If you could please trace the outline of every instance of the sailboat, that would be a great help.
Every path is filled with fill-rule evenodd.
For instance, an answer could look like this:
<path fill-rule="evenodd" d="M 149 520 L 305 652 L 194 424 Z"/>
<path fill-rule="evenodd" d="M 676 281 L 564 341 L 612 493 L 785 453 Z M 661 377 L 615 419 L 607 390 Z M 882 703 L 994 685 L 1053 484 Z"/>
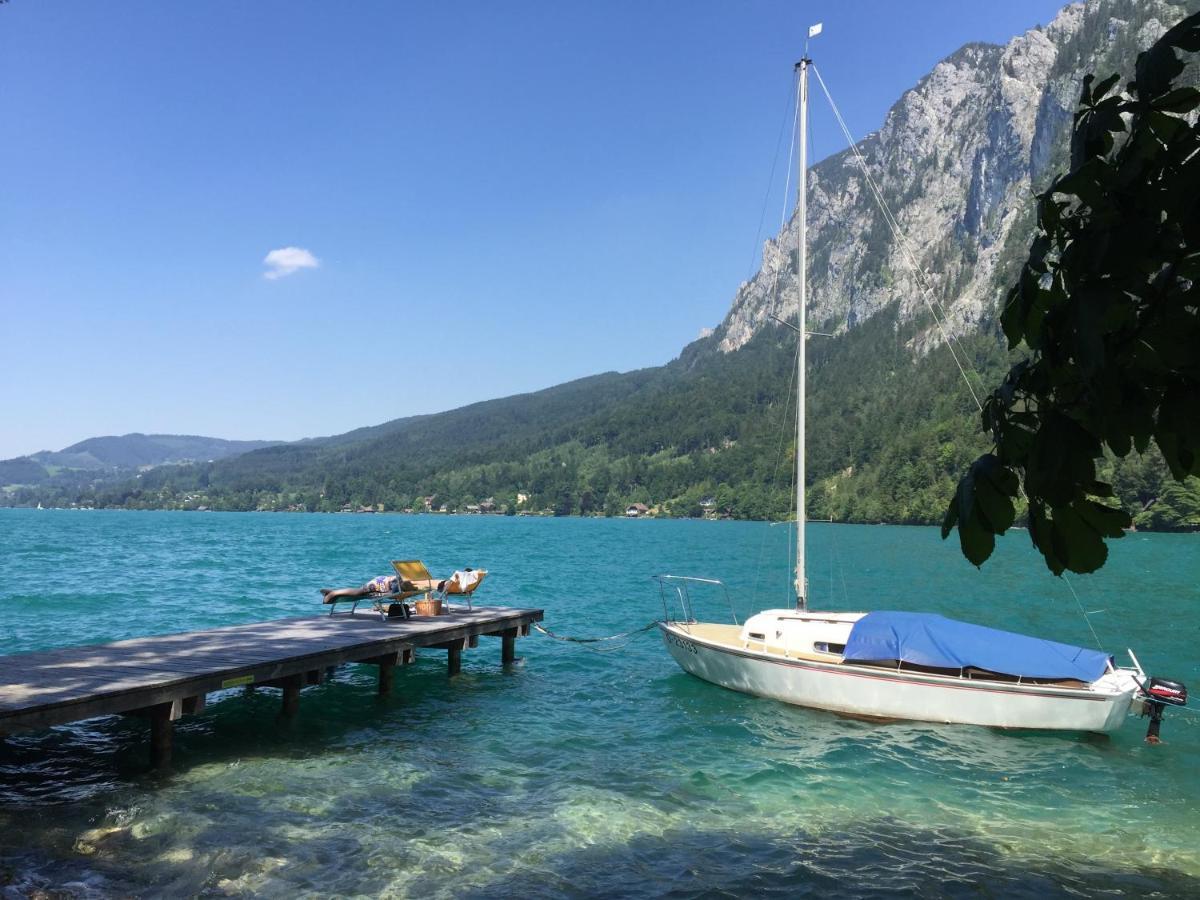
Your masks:
<path fill-rule="evenodd" d="M 763 610 L 737 625 L 696 621 L 690 592 L 699 584 L 725 586 L 714 579 L 658 575 L 665 612 L 658 626 L 669 653 L 686 672 L 723 687 L 792 704 L 863 718 L 980 725 L 1003 728 L 1097 732 L 1113 732 L 1135 711 L 1151 716 L 1147 739 L 1156 743 L 1164 706 L 1186 704 L 1187 690 L 1180 682 L 1148 677 L 1130 650 L 1131 666 L 1118 666 L 1109 654 L 924 613 L 883 611 L 865 612 L 816 611 L 808 609 L 805 561 L 805 410 L 807 117 L 810 59 L 806 53 L 798 63 L 799 137 L 797 282 L 799 286 L 796 459 L 796 523 L 795 608 Z M 821 31 L 819 24 L 809 29 L 810 39 Z"/>

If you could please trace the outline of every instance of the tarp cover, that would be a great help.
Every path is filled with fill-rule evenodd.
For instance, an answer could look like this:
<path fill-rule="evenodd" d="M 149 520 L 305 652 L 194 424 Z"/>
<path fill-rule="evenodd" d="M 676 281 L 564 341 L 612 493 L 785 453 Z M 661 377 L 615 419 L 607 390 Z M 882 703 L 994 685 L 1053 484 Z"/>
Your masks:
<path fill-rule="evenodd" d="M 972 667 L 1007 675 L 1046 679 L 1076 679 L 1089 683 L 1104 674 L 1109 657 L 1106 653 L 958 621 L 934 614 L 882 611 L 867 614 L 853 625 L 844 653 L 845 660 L 866 661 L 898 660 L 924 666 L 958 669 Z"/>

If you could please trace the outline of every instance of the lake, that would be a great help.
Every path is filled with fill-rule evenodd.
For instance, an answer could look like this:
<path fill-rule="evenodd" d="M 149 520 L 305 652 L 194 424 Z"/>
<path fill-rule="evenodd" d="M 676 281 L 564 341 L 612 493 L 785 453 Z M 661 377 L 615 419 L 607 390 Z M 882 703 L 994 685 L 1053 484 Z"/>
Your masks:
<path fill-rule="evenodd" d="M 377 698 L 374 667 L 344 666 L 332 681 L 304 691 L 297 719 L 281 723 L 276 691 L 212 694 L 204 714 L 177 722 L 173 772 L 147 773 L 147 725 L 108 717 L 0 742 L 0 886 L 7 896 L 54 889 L 69 895 L 504 896 L 886 895 L 957 896 L 1200 895 L 1200 720 L 1193 711 L 1168 709 L 1161 747 L 1144 744 L 1145 720 L 1132 719 L 1115 736 L 1018 734 L 973 727 L 861 722 L 726 691 L 680 672 L 653 632 L 591 648 L 535 634 L 518 642 L 519 665 L 503 671 L 496 640 L 464 653 L 462 676 L 447 679 L 443 652 L 427 651 L 397 675 L 394 695 Z M 323 612 L 317 588 L 358 584 L 387 571 L 390 558 L 422 558 L 439 577 L 467 564 L 491 570 L 477 602 L 545 608 L 545 626 L 564 636 L 604 636 L 641 627 L 662 614 L 654 573 L 693 574 L 726 580 L 739 617 L 766 606 L 790 605 L 789 528 L 766 523 L 478 517 L 0 510 L 0 638 L 7 653 Z M 1048 575 L 1023 531 L 1012 532 L 978 572 L 934 528 L 810 525 L 810 600 L 813 608 L 926 610 L 1087 646 L 1135 650 L 1147 671 L 1198 686 L 1199 536 L 1130 534 L 1115 543 L 1105 570 L 1067 583 Z M 714 595 L 701 602 L 724 622 L 729 612 Z"/>

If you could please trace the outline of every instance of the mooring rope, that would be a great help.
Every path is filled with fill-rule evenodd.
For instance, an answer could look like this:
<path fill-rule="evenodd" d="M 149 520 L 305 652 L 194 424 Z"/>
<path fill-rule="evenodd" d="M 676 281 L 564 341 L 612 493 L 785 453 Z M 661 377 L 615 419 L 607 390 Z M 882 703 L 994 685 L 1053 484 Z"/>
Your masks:
<path fill-rule="evenodd" d="M 658 624 L 655 620 L 640 628 L 614 635 L 599 637 L 579 637 L 559 635 L 537 623 L 532 623 L 536 630 L 553 639 L 568 642 L 587 644 L 604 642 L 631 637 L 649 630 Z"/>

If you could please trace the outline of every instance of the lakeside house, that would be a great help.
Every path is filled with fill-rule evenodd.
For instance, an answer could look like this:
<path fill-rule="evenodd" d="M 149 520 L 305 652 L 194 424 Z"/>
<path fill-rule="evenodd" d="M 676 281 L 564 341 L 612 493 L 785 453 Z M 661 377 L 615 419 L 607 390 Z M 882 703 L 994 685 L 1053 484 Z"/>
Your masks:
<path fill-rule="evenodd" d="M 625 512 L 625 516 L 633 518 L 643 517 L 647 515 L 649 511 L 649 507 L 642 503 L 638 502 L 628 506 Z"/>

